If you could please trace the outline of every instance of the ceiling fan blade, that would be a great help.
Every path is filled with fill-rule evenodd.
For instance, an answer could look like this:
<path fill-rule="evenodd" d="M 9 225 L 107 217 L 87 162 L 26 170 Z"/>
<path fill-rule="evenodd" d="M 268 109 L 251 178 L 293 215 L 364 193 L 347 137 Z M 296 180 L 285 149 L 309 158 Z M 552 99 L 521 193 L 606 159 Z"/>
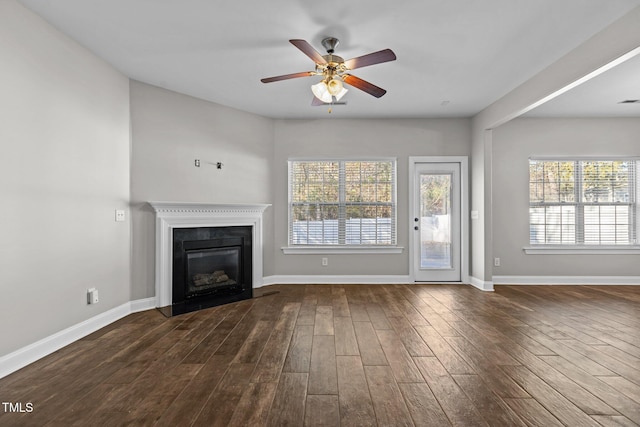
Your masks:
<path fill-rule="evenodd" d="M 325 58 L 314 48 L 306 41 L 301 39 L 293 39 L 289 41 L 317 64 L 327 64 Z"/>
<path fill-rule="evenodd" d="M 378 98 L 382 97 L 387 91 L 366 81 L 355 76 L 346 73 L 343 77 L 343 81 L 347 84 L 366 92 L 375 97 Z"/>
<path fill-rule="evenodd" d="M 302 72 L 289 74 L 266 78 L 261 79 L 261 82 L 266 83 L 274 82 L 284 80 L 302 77 L 306 77 L 315 75 L 315 73 L 310 71 L 306 71 L 308 72 Z"/>
<path fill-rule="evenodd" d="M 380 63 L 396 60 L 396 56 L 394 52 L 390 49 L 385 49 L 365 55 L 347 60 L 344 64 L 345 64 L 346 68 L 351 70 Z"/>

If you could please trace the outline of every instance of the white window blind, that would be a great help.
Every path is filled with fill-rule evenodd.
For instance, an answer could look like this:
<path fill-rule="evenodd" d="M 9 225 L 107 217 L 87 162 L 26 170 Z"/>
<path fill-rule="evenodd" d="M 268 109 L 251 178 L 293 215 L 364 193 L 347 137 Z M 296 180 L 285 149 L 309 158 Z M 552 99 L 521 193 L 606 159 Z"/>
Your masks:
<path fill-rule="evenodd" d="M 396 245 L 396 160 L 385 159 L 383 160 L 293 160 L 289 162 L 289 244 L 317 246 L 334 245 L 352 246 L 375 245 Z"/>
<path fill-rule="evenodd" d="M 529 199 L 530 244 L 535 245 L 590 245 L 594 246 L 615 245 L 637 245 L 638 189 L 638 159 L 529 159 Z"/>

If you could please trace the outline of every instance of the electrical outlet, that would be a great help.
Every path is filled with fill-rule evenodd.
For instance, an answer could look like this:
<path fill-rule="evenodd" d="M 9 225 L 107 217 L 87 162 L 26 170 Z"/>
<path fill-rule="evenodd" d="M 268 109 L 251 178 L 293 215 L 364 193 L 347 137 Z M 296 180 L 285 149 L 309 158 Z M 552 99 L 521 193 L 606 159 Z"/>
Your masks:
<path fill-rule="evenodd" d="M 116 210 L 115 213 L 115 221 L 118 222 L 124 222 L 125 220 L 125 210 Z"/>
<path fill-rule="evenodd" d="M 98 290 L 94 288 L 92 288 L 87 290 L 87 303 L 90 304 L 97 304 L 99 301 L 99 297 Z"/>
<path fill-rule="evenodd" d="M 327 257 L 323 257 L 321 260 L 322 267 L 323 266 L 328 266 L 328 259 Z"/>
<path fill-rule="evenodd" d="M 501 263 L 501 261 L 499 257 L 495 257 L 497 258 L 494 258 L 494 266 L 496 267 L 500 267 Z"/>

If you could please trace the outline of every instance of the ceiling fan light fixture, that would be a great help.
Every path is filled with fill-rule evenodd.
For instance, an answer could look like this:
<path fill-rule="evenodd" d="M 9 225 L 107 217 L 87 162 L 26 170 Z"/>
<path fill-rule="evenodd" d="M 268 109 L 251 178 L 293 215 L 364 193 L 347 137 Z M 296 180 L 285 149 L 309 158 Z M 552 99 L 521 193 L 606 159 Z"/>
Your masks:
<path fill-rule="evenodd" d="M 322 81 L 318 83 L 311 86 L 311 89 L 315 97 L 325 103 L 332 103 L 332 93 L 331 95 L 328 85 L 324 82 L 326 81 Z"/>
<path fill-rule="evenodd" d="M 334 78 L 328 82 L 327 85 L 329 93 L 336 98 L 338 102 L 348 91 L 343 85 L 342 80 L 338 78 Z"/>
<path fill-rule="evenodd" d="M 313 76 L 322 76 L 322 81 L 311 86 L 314 96 L 313 105 L 333 103 L 337 102 L 349 91 L 344 88 L 343 82 L 378 98 L 386 94 L 385 90 L 353 75 L 346 73 L 351 70 L 385 62 L 396 60 L 396 56 L 391 49 L 385 49 L 350 59 L 346 61 L 341 57 L 333 54 L 338 42 L 338 38 L 328 37 L 321 42 L 327 51 L 327 55 L 322 55 L 303 39 L 290 39 L 290 43 L 315 62 L 315 71 L 300 72 L 261 79 L 262 83 L 268 83 L 302 77 Z"/>
<path fill-rule="evenodd" d="M 349 91 L 346 88 L 342 87 L 341 91 L 335 95 L 336 101 L 340 101 L 340 99 Z"/>
<path fill-rule="evenodd" d="M 342 81 L 341 80 L 337 78 L 333 78 L 327 82 L 327 88 L 330 94 L 334 96 L 335 96 L 342 91 L 343 87 Z"/>

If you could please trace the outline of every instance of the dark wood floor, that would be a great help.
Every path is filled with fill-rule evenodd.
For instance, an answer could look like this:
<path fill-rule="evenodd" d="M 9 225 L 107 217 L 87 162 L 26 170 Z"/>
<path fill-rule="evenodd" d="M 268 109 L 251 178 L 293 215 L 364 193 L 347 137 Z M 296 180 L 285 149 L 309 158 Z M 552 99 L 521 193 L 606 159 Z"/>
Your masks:
<path fill-rule="evenodd" d="M 640 425 L 640 287 L 594 286 L 497 287 L 495 293 L 485 293 L 464 285 L 282 285 L 263 288 L 257 291 L 278 293 L 167 319 L 155 310 L 131 315 L 1 380 L 0 401 L 34 405 L 31 413 L 0 413 L 0 426 L 81 426 L 225 426 L 353 426 L 481 426 L 623 426 Z"/>

